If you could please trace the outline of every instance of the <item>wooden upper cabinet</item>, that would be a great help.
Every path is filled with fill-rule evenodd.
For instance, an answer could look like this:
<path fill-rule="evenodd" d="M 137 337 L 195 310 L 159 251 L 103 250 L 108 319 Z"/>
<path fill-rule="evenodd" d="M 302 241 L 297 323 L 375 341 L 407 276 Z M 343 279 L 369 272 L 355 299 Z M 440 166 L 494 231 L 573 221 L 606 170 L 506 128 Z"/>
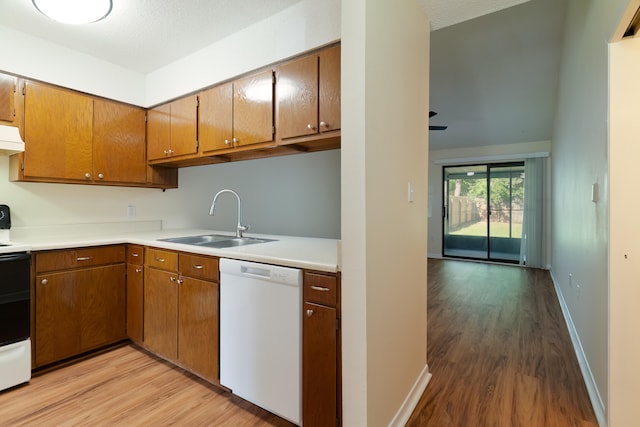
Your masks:
<path fill-rule="evenodd" d="M 340 129 L 340 46 L 338 45 L 284 64 L 277 68 L 277 84 L 278 132 L 280 139 L 285 139 L 316 135 Z"/>
<path fill-rule="evenodd" d="M 196 96 L 188 96 L 154 108 L 148 111 L 147 138 L 147 157 L 149 161 L 178 157 L 197 153 L 197 109 L 198 100 Z"/>
<path fill-rule="evenodd" d="M 93 106 L 93 98 L 84 95 L 42 84 L 29 82 L 25 89 L 25 134 L 24 177 L 82 181 L 92 180 L 93 162 L 92 144 Z"/>
<path fill-rule="evenodd" d="M 189 96 L 172 102 L 171 107 L 170 129 L 171 137 L 171 151 L 170 156 L 178 156 L 197 153 L 197 107 L 198 101 L 196 96 Z"/>
<path fill-rule="evenodd" d="M 273 91 L 273 73 L 270 69 L 246 77 L 205 90 L 200 94 L 199 115 L 199 131 L 200 151 L 205 152 L 234 148 L 256 144 L 269 142 L 273 140 L 273 112 L 274 108 Z"/>
<path fill-rule="evenodd" d="M 319 132 L 326 132 L 341 129 L 341 52 L 340 46 L 335 46 L 324 50 L 319 53 Z"/>
<path fill-rule="evenodd" d="M 162 159 L 166 157 L 170 148 L 170 124 L 171 104 L 163 104 L 163 105 L 147 110 L 147 156 L 148 160 Z"/>
<path fill-rule="evenodd" d="M 15 96 L 17 80 L 14 76 L 3 74 L 0 73 L 0 121 L 14 124 L 16 115 L 15 102 Z"/>
<path fill-rule="evenodd" d="M 199 98 L 199 122 L 198 126 L 200 147 L 201 151 L 204 152 L 225 149 L 233 147 L 233 83 L 226 83 L 221 85 L 210 88 L 200 93 Z"/>
<path fill-rule="evenodd" d="M 233 129 L 236 146 L 243 146 L 273 141 L 273 112 L 274 108 L 273 91 L 273 71 L 269 70 L 234 81 L 233 108 Z"/>
<path fill-rule="evenodd" d="M 119 103 L 96 99 L 94 105 L 93 144 L 94 172 L 94 179 L 107 182 L 113 182 L 146 183 L 147 169 L 145 151 L 145 110 Z"/>

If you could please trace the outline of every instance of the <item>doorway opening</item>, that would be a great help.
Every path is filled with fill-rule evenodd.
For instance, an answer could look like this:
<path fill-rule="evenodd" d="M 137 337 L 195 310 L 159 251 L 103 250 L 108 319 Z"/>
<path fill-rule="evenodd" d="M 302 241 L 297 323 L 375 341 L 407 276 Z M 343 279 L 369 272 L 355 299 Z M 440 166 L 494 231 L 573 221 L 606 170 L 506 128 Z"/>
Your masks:
<path fill-rule="evenodd" d="M 512 263 L 520 263 L 523 233 L 525 174 L 525 162 L 513 162 L 509 163 L 443 166 L 444 201 L 443 212 L 443 255 L 447 257 L 467 258 Z"/>

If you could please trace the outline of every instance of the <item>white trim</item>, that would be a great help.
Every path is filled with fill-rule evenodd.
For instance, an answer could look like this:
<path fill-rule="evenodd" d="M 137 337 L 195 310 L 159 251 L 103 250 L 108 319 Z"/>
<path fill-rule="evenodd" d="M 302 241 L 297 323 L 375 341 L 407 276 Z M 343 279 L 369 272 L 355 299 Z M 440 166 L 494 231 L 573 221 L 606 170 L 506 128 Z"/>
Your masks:
<path fill-rule="evenodd" d="M 550 152 L 544 151 L 546 152 L 539 152 L 516 154 L 493 155 L 487 156 L 467 157 L 438 159 L 433 161 L 433 164 L 457 164 L 481 162 L 487 162 L 506 161 L 519 160 L 531 158 L 541 158 L 550 156 Z"/>
<path fill-rule="evenodd" d="M 428 253 L 427 256 L 427 258 L 434 258 L 439 259 L 443 258 L 442 254 L 440 253 Z"/>
<path fill-rule="evenodd" d="M 406 397 L 398 411 L 390 423 L 388 427 L 404 427 L 408 421 L 428 384 L 432 376 L 432 375 L 429 371 L 428 365 L 425 365 L 423 369 L 409 393 Z"/>
<path fill-rule="evenodd" d="M 591 402 L 595 414 L 600 426 L 606 426 L 606 416 L 605 408 L 582 346 L 580 339 L 557 281 L 552 272 L 550 272 L 555 291 L 563 314 L 579 364 Z"/>

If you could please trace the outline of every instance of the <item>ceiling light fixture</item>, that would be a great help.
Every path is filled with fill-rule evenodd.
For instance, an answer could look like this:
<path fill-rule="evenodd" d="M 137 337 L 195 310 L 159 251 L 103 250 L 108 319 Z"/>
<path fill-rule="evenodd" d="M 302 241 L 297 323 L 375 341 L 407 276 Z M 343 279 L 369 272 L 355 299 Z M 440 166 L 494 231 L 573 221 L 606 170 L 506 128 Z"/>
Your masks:
<path fill-rule="evenodd" d="M 83 24 L 95 22 L 103 19 L 112 11 L 112 0 L 32 0 L 35 7 L 44 15 L 56 21 L 67 24 Z"/>

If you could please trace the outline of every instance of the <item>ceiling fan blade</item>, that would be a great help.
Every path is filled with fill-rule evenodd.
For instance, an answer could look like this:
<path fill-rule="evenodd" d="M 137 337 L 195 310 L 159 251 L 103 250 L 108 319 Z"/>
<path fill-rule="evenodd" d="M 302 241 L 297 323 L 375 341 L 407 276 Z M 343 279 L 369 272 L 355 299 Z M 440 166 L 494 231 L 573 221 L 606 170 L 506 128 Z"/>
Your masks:
<path fill-rule="evenodd" d="M 440 131 L 445 130 L 449 127 L 447 126 L 434 126 L 430 125 L 429 128 L 429 130 L 436 130 Z"/>
<path fill-rule="evenodd" d="M 429 118 L 430 118 L 438 114 L 437 112 L 433 111 L 429 111 Z"/>

